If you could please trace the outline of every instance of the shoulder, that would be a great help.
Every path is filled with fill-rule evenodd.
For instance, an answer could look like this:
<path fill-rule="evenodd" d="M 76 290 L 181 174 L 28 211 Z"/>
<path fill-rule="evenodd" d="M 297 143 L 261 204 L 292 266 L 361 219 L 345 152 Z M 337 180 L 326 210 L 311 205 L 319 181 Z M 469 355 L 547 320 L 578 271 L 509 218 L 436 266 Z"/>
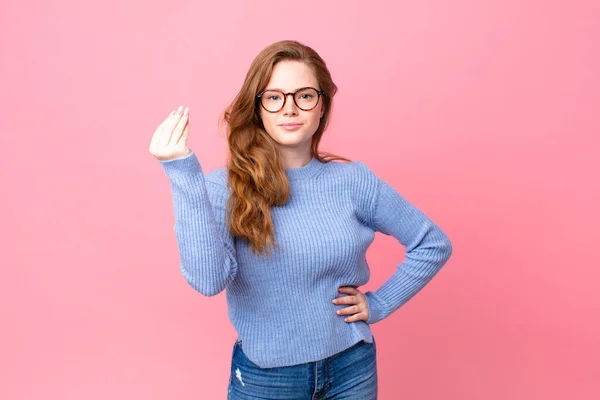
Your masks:
<path fill-rule="evenodd" d="M 327 168 L 332 176 L 343 179 L 344 183 L 355 185 L 363 189 L 375 189 L 376 187 L 378 178 L 371 168 L 364 162 L 359 160 L 358 160 L 354 160 L 349 162 L 341 161 L 330 161 L 326 163 Z"/>
<path fill-rule="evenodd" d="M 358 217 L 368 224 L 371 222 L 372 214 L 372 210 L 376 201 L 379 189 L 379 178 L 364 161 L 354 160 L 349 162 L 341 161 L 331 161 L 327 163 L 328 176 L 331 180 L 332 184 L 343 189 L 342 191 L 347 193 L 357 207 Z"/>

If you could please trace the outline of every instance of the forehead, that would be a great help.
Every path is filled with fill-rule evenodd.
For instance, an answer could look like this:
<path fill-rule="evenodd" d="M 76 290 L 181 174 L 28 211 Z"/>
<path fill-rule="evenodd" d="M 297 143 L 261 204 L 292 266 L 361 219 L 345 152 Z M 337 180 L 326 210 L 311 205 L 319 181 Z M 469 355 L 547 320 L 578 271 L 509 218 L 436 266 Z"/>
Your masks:
<path fill-rule="evenodd" d="M 307 86 L 318 88 L 318 82 L 313 72 L 307 64 L 297 61 L 285 60 L 279 62 L 274 66 L 270 80 L 267 85 L 267 89 L 280 89 L 286 91 L 294 91 L 299 88 Z"/>

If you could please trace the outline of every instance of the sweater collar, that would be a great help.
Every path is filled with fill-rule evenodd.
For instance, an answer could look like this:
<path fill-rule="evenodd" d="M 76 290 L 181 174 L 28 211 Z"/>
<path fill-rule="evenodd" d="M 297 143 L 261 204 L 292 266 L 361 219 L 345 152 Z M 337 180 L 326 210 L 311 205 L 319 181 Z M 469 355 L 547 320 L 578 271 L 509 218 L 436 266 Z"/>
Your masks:
<path fill-rule="evenodd" d="M 301 167 L 293 168 L 286 168 L 285 171 L 289 181 L 295 180 L 308 179 L 315 175 L 322 167 L 325 163 L 320 162 L 317 158 L 313 156 L 309 163 Z"/>

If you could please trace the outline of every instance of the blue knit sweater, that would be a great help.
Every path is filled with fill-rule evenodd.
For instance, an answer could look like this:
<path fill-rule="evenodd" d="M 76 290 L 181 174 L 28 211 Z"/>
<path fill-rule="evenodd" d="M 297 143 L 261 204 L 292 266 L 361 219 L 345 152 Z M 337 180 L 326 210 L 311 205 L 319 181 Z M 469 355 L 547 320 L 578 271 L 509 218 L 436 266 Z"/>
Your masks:
<path fill-rule="evenodd" d="M 431 280 L 451 256 L 452 246 L 446 234 L 430 219 L 360 161 L 344 162 L 333 161 L 322 163 L 314 157 L 306 166 L 286 169 L 291 191 L 289 200 L 285 205 L 272 208 L 276 244 L 284 247 L 272 249 L 271 258 L 254 255 L 247 240 L 234 237 L 228 232 L 225 217 L 226 202 L 230 193 L 226 168 L 218 168 L 205 175 L 194 151 L 186 156 L 171 160 L 160 160 L 169 178 L 174 208 L 175 224 L 174 228 L 180 257 L 180 272 L 194 289 L 206 296 L 214 296 L 225 289 L 229 316 L 247 357 L 261 368 L 286 366 L 319 360 L 335 354 L 362 340 L 373 342 L 370 325 L 384 319 L 410 299 Z M 349 306 L 332 304 L 332 299 L 345 295 L 337 291 L 340 286 L 361 286 L 369 282 L 370 272 L 365 253 L 374 239 L 375 231 L 394 236 L 406 249 L 405 258 L 386 282 L 375 291 L 365 291 L 369 313 L 369 321 L 344 322 L 345 315 L 337 315 L 335 310 Z"/>

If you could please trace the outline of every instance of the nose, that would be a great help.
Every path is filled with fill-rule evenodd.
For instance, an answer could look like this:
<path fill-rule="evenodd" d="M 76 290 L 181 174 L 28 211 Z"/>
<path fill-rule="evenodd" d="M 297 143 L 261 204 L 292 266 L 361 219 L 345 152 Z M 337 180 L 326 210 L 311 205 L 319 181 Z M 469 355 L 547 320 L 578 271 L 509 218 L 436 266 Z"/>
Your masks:
<path fill-rule="evenodd" d="M 294 101 L 293 94 L 290 93 L 285 96 L 286 100 L 283 109 L 284 115 L 288 116 L 289 115 L 297 115 L 298 113 L 298 109 Z M 288 95 L 289 96 L 293 97 L 290 99 L 288 99 Z"/>

